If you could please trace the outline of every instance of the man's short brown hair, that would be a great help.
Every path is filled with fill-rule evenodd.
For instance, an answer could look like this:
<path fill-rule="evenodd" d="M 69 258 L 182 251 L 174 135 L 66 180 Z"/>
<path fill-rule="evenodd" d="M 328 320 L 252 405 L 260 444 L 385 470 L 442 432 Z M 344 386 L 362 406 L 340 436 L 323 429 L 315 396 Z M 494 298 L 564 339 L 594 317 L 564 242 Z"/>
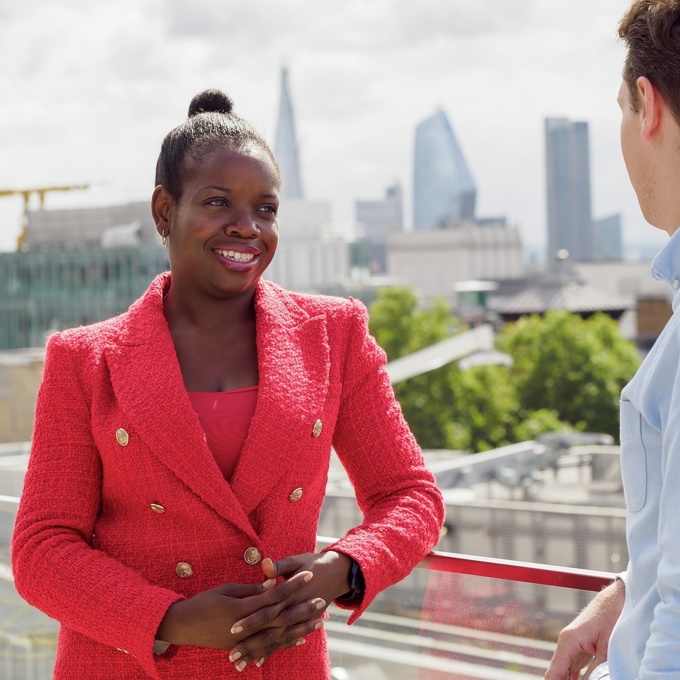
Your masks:
<path fill-rule="evenodd" d="M 637 86 L 637 78 L 644 76 L 657 88 L 676 119 L 680 125 L 680 0 L 635 0 L 620 22 L 618 32 L 619 36 L 626 44 L 628 49 L 623 71 L 623 78 L 629 89 L 633 108 L 637 111 L 639 104 Z"/>

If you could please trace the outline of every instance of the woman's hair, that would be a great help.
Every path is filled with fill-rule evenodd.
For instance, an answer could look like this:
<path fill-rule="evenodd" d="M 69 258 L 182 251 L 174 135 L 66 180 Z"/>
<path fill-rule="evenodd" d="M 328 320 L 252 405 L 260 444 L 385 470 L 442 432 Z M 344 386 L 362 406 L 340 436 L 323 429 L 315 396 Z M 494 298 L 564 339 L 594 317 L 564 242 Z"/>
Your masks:
<path fill-rule="evenodd" d="M 263 150 L 272 161 L 278 177 L 280 173 L 275 157 L 266 142 L 250 123 L 233 113 L 233 102 L 229 96 L 220 90 L 212 89 L 201 92 L 192 98 L 188 112 L 188 119 L 168 133 L 162 144 L 156 167 L 155 184 L 164 186 L 175 200 L 179 200 L 182 194 L 184 182 L 193 171 L 204 155 L 217 145 L 225 146 L 234 151 L 246 152 L 253 147 Z"/>
<path fill-rule="evenodd" d="M 620 37 L 626 44 L 628 49 L 623 71 L 623 78 L 628 87 L 634 110 L 638 110 L 639 98 L 637 87 L 637 79 L 642 76 L 646 76 L 660 92 L 679 124 L 680 124 L 680 0 L 635 0 L 620 22 L 618 32 Z"/>

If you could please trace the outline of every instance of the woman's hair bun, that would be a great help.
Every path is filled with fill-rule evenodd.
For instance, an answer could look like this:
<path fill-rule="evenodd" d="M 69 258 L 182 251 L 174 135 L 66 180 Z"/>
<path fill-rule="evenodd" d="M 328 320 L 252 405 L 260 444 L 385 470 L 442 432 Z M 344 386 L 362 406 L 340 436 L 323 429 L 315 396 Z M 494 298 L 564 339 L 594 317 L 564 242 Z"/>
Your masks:
<path fill-rule="evenodd" d="M 222 91 L 217 89 L 209 89 L 195 95 L 191 101 L 188 112 L 189 118 L 201 113 L 208 112 L 214 112 L 224 114 L 230 114 L 234 105 L 230 97 Z"/>

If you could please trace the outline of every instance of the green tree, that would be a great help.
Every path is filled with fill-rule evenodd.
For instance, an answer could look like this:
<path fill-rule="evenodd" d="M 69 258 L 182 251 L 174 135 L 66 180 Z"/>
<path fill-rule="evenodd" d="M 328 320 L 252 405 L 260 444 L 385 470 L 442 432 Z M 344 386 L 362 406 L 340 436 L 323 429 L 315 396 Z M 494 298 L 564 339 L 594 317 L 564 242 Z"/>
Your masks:
<path fill-rule="evenodd" d="M 454 363 L 395 385 L 395 391 L 407 421 L 423 448 L 444 448 L 479 451 L 534 438 L 543 432 L 574 429 L 618 435 L 618 402 L 620 390 L 638 367 L 636 346 L 621 337 L 616 322 L 604 315 L 597 315 L 587 320 L 566 312 L 551 312 L 542 317 L 529 317 L 505 326 L 497 338 L 497 348 L 513 356 L 513 366 L 479 366 L 463 371 Z M 458 319 L 452 315 L 444 301 L 437 301 L 427 308 L 419 307 L 417 295 L 409 288 L 394 287 L 382 290 L 370 309 L 370 329 L 392 360 L 452 336 L 464 329 Z"/>
<path fill-rule="evenodd" d="M 441 300 L 434 301 L 429 308 L 418 308 L 418 296 L 409 287 L 390 287 L 380 291 L 378 297 L 370 307 L 370 329 L 391 361 L 445 339 L 460 331 L 460 323 L 451 313 L 445 302 Z M 451 429 L 451 408 L 454 398 L 453 386 L 457 383 L 455 375 L 459 370 L 452 364 L 422 375 L 417 376 L 395 386 L 395 393 L 408 423 L 423 448 L 450 448 L 448 435 Z"/>
<path fill-rule="evenodd" d="M 635 345 L 621 336 L 616 322 L 604 314 L 598 314 L 586 320 L 565 311 L 550 311 L 544 317 L 530 316 L 505 326 L 497 339 L 497 348 L 512 355 L 513 365 L 510 375 L 522 408 L 528 412 L 546 409 L 579 430 L 608 433 L 615 437 L 618 435 L 618 404 L 620 391 L 637 369 L 639 361 Z"/>
<path fill-rule="evenodd" d="M 508 367 L 491 365 L 473 367 L 464 371 L 458 370 L 453 378 L 452 390 L 454 397 L 450 414 L 452 421 L 447 430 L 449 447 L 462 450 L 483 451 L 514 442 L 514 430 L 519 406 L 516 393 L 509 378 Z"/>

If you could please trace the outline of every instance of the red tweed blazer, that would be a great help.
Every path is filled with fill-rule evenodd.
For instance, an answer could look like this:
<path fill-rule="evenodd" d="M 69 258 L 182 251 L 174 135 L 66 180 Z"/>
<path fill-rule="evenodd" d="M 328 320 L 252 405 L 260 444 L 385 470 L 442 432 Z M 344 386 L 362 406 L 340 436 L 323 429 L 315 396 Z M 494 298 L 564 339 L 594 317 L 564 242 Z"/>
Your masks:
<path fill-rule="evenodd" d="M 316 530 L 325 490 L 331 445 L 337 450 L 354 485 L 365 521 L 332 546 L 358 560 L 366 579 L 366 596 L 350 620 L 354 620 L 381 590 L 403 578 L 437 541 L 444 514 L 441 496 L 397 405 L 384 369 L 385 355 L 368 333 L 366 309 L 356 301 L 289 293 L 268 282 L 259 283 L 255 299 L 260 392 L 252 424 L 230 483 L 226 482 L 214 461 L 188 397 L 161 304 L 170 274 L 155 278 L 145 295 L 124 314 L 105 322 L 52 335 L 48 343 L 43 383 L 39 393 L 32 450 L 13 539 L 12 560 L 17 591 L 29 602 L 61 622 L 55 674 L 56 679 L 199 679 L 235 677 L 315 680 L 330 677 L 324 630 L 311 634 L 306 645 L 274 653 L 259 669 L 252 664 L 240 675 L 228 661 L 228 652 L 191 647 L 173 648 L 160 658 L 152 653 L 155 632 L 170 603 L 226 582 L 260 582 L 262 567 L 245 562 L 243 553 L 251 546 L 274 559 L 315 549 Z M 289 498 L 295 488 L 304 491 L 296 502 Z"/>

